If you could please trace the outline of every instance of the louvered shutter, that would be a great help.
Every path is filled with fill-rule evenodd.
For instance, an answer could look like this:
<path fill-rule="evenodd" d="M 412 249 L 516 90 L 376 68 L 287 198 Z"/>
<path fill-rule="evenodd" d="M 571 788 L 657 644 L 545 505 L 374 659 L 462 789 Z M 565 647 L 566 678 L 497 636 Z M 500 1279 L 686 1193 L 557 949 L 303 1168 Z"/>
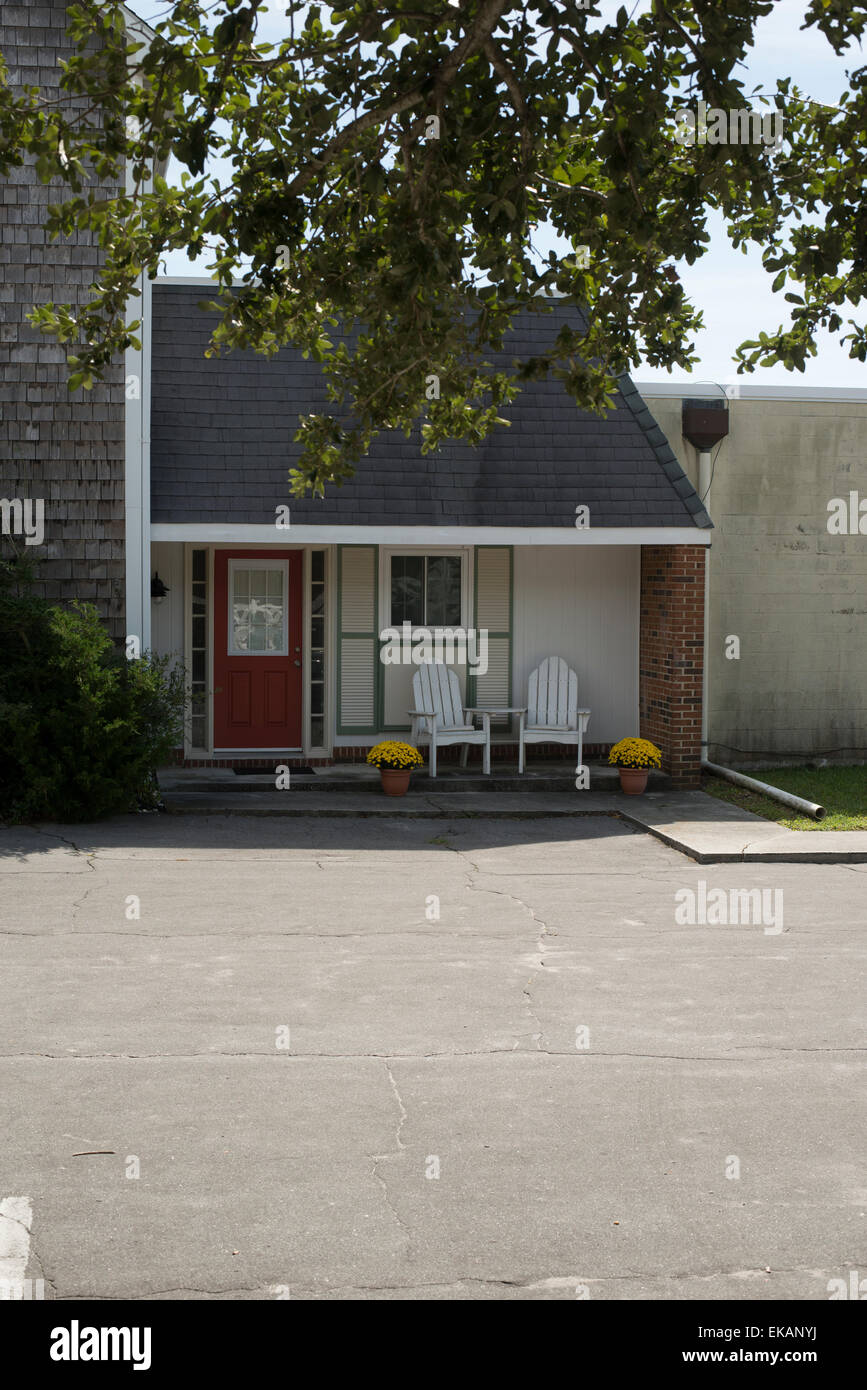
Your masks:
<path fill-rule="evenodd" d="M 488 670 L 483 674 L 471 674 L 470 705 L 508 706 L 512 704 L 511 656 L 512 634 L 512 547 L 477 547 L 475 551 L 474 624 L 478 632 L 486 630 L 488 638 Z M 509 719 L 493 722 L 505 728 Z"/>
<path fill-rule="evenodd" d="M 377 546 L 338 546 L 338 597 L 339 611 L 338 652 L 338 735 L 377 733 L 377 670 L 379 646 L 377 626 L 378 550 Z"/>

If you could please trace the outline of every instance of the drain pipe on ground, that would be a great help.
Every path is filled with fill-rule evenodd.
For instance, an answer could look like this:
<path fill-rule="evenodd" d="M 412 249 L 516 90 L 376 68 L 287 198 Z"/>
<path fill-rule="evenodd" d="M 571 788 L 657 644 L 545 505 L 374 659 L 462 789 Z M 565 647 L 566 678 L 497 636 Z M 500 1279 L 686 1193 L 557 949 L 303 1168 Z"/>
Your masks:
<path fill-rule="evenodd" d="M 736 771 L 703 759 L 701 764 L 702 769 L 736 785 L 741 786 L 769 797 L 792 809 L 819 821 L 826 817 L 826 808 Z"/>

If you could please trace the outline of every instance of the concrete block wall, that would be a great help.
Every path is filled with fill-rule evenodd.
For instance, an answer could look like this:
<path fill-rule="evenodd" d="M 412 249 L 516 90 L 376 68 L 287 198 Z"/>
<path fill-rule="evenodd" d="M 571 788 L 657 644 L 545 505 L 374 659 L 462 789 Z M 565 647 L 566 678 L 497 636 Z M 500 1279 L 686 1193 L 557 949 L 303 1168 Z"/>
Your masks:
<path fill-rule="evenodd" d="M 836 536 L 828 533 L 828 502 L 854 492 L 867 501 L 867 401 L 789 397 L 785 399 L 736 398 L 729 402 L 729 435 L 716 453 L 709 508 L 715 527 L 709 562 L 710 638 L 708 647 L 710 758 L 725 764 L 777 762 L 823 755 L 842 762 L 867 760 L 867 534 Z M 697 486 L 697 455 L 681 436 L 681 398 L 654 397 L 648 387 L 643 394 L 691 480 Z M 729 637 L 739 638 L 740 657 L 726 656 Z"/>
<path fill-rule="evenodd" d="M 38 302 L 84 304 L 99 273 L 102 253 L 89 232 L 54 243 L 41 228 L 48 204 L 63 198 L 61 184 L 40 184 L 30 163 L 10 172 L 0 192 L 0 497 L 43 499 L 45 507 L 45 543 L 25 548 L 20 537 L 13 544 L 39 558 L 39 589 L 51 601 L 89 600 L 96 604 L 118 643 L 124 637 L 124 380 L 121 363 L 111 367 L 104 385 L 70 395 L 67 389 L 66 349 L 28 324 L 25 315 Z M 48 100 L 59 97 L 59 62 L 73 51 L 66 35 L 66 0 L 30 0 L 26 5 L 4 2 L 0 7 L 0 45 L 12 86 L 41 85 Z M 13 542 L 5 534 L 0 540 L 5 554 Z"/>

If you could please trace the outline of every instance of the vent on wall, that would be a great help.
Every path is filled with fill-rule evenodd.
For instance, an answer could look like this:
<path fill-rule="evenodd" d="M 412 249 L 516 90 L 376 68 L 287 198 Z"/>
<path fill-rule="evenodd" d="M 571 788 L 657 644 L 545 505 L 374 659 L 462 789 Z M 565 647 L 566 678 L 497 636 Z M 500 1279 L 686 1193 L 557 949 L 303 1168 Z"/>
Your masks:
<path fill-rule="evenodd" d="M 707 452 L 729 434 L 729 415 L 727 401 L 711 399 L 709 400 L 683 400 L 682 405 L 682 434 L 699 452 Z"/>

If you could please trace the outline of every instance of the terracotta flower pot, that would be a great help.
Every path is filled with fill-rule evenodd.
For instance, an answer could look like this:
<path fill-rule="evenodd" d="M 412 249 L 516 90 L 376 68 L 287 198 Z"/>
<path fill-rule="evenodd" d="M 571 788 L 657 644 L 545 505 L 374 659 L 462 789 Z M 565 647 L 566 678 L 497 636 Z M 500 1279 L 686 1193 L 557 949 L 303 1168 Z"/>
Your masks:
<path fill-rule="evenodd" d="M 393 796 L 402 796 L 406 794 L 410 781 L 411 769 L 393 769 L 381 768 L 380 772 L 382 788 L 386 795 Z"/>
<path fill-rule="evenodd" d="M 649 774 L 649 768 L 636 768 L 619 766 L 619 771 L 621 787 L 624 793 L 628 795 L 640 795 L 645 791 Z"/>

